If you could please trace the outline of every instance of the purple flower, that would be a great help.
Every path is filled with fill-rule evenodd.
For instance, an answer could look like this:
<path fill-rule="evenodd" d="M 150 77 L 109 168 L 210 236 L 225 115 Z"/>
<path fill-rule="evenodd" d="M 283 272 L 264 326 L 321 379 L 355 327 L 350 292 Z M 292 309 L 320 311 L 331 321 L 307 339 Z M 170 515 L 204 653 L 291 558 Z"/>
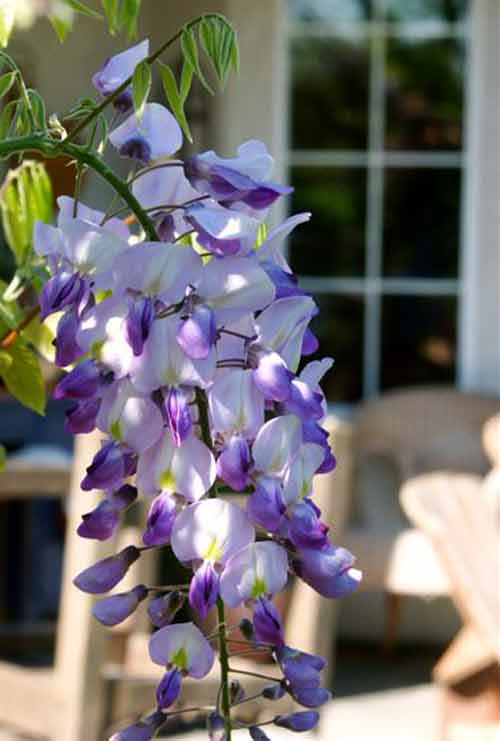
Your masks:
<path fill-rule="evenodd" d="M 270 741 L 270 738 L 263 730 L 256 726 L 251 726 L 249 729 L 249 735 L 253 741 Z"/>
<path fill-rule="evenodd" d="M 149 55 L 149 40 L 146 39 L 134 46 L 107 59 L 101 69 L 92 77 L 92 83 L 98 92 L 104 97 L 108 96 L 112 93 L 133 74 L 135 67 Z M 113 105 L 121 111 L 126 113 L 132 106 L 132 98 L 130 86 L 113 101 Z"/>
<path fill-rule="evenodd" d="M 82 521 L 77 530 L 78 535 L 85 538 L 94 539 L 103 541 L 109 539 L 114 533 L 119 523 L 119 517 L 118 510 L 107 498 L 97 505 L 97 507 L 89 513 L 82 515 Z"/>
<path fill-rule="evenodd" d="M 309 504 L 309 500 L 304 500 L 304 502 L 294 505 L 291 509 L 289 521 L 289 538 L 296 548 L 310 548 L 319 549 L 323 548 L 329 544 L 328 537 L 328 526 L 321 522 L 314 510 Z"/>
<path fill-rule="evenodd" d="M 315 688 L 299 687 L 292 694 L 293 698 L 300 704 L 306 707 L 313 708 L 319 707 L 327 702 L 331 699 L 331 693 L 324 688 L 320 687 Z"/>
<path fill-rule="evenodd" d="M 291 393 L 292 389 L 291 383 L 294 375 L 287 367 L 284 361 L 277 352 L 268 352 L 257 343 L 251 343 L 248 348 L 248 354 L 249 364 L 253 369 L 253 381 L 266 400 L 271 400 L 279 402 L 283 402 L 288 399 Z"/>
<path fill-rule="evenodd" d="M 173 387 L 168 391 L 164 405 L 167 421 L 172 437 L 173 441 L 178 448 L 186 438 L 191 434 L 192 428 L 192 419 L 187 397 L 184 391 L 181 389 Z"/>
<path fill-rule="evenodd" d="M 254 540 L 255 532 L 243 510 L 236 504 L 220 499 L 207 499 L 186 508 L 180 512 L 176 519 L 172 534 L 171 544 L 176 557 L 183 563 L 206 561 L 215 564 L 224 565 L 233 556 L 239 552 Z"/>
<path fill-rule="evenodd" d="M 182 593 L 173 591 L 168 594 L 157 597 L 150 602 L 147 610 L 152 624 L 159 628 L 164 627 L 172 622 L 175 616 L 185 602 L 185 598 Z"/>
<path fill-rule="evenodd" d="M 274 646 L 280 646 L 284 644 L 283 631 L 280 614 L 274 605 L 267 599 L 262 597 L 257 600 L 254 608 L 253 623 L 257 640 L 264 643 L 268 643 Z"/>
<path fill-rule="evenodd" d="M 286 585 L 288 573 L 288 561 L 287 554 L 284 548 L 272 542 L 265 541 L 250 544 L 235 554 L 227 563 L 221 577 L 220 587 L 221 597 L 228 606 L 236 607 L 247 600 L 272 595 L 282 590 Z"/>
<path fill-rule="evenodd" d="M 202 565 L 196 570 L 191 580 L 189 595 L 189 600 L 190 604 L 198 613 L 201 618 L 205 619 L 210 609 L 215 605 L 219 591 L 219 576 L 212 564 L 208 561 L 204 561 Z"/>
<path fill-rule="evenodd" d="M 315 711 L 303 711 L 289 714 L 276 716 L 273 721 L 276 726 L 282 727 L 297 732 L 302 732 L 310 730 L 316 726 L 319 720 L 319 713 Z"/>
<path fill-rule="evenodd" d="M 207 717 L 207 725 L 208 737 L 209 741 L 226 741 L 225 726 L 225 722 L 223 717 L 214 711 L 209 713 Z"/>
<path fill-rule="evenodd" d="M 140 557 L 140 552 L 135 546 L 128 546 L 116 555 L 108 557 L 81 572 L 72 582 L 82 591 L 94 594 L 100 594 L 108 591 L 118 584 L 125 575 L 130 567 Z"/>
<path fill-rule="evenodd" d="M 143 297 L 136 300 L 131 301 L 126 320 L 126 333 L 128 341 L 131 346 L 135 356 L 140 356 L 143 350 L 144 344 L 148 337 L 154 317 L 154 306 L 151 298 L 147 297 Z"/>
<path fill-rule="evenodd" d="M 101 448 L 96 454 L 90 466 L 86 469 L 87 473 L 81 483 L 81 488 L 85 491 L 89 491 L 95 489 L 102 489 L 106 490 L 120 487 L 126 478 L 135 472 L 136 462 L 136 456 L 126 449 L 125 447 L 111 440 L 104 443 Z"/>
<path fill-rule="evenodd" d="M 176 516 L 176 505 L 173 497 L 168 494 L 164 493 L 155 498 L 149 511 L 146 524 L 146 529 L 143 535 L 143 541 L 146 546 L 154 546 L 163 545 L 169 542 Z"/>
<path fill-rule="evenodd" d="M 158 709 L 165 709 L 174 703 L 180 693 L 181 685 L 181 676 L 179 670 L 174 667 L 165 674 L 159 684 L 156 691 L 156 697 Z"/>
<path fill-rule="evenodd" d="M 42 320 L 51 314 L 68 307 L 75 307 L 79 305 L 87 290 L 87 285 L 84 279 L 76 273 L 59 272 L 55 274 L 43 287 L 40 293 L 39 299 L 40 309 L 40 316 Z"/>
<path fill-rule="evenodd" d="M 76 337 L 80 322 L 76 309 L 73 308 L 62 315 L 59 320 L 55 339 L 53 343 L 55 346 L 55 363 L 60 367 L 66 366 L 74 362 L 81 356 L 83 352 L 78 343 Z"/>
<path fill-rule="evenodd" d="M 160 629 L 153 634 L 149 643 L 149 649 L 151 660 L 155 663 L 168 668 L 175 667 L 184 673 L 198 679 L 206 676 L 212 668 L 215 658 L 214 652 L 210 644 L 193 622 L 169 625 Z"/>
<path fill-rule="evenodd" d="M 251 466 L 251 457 L 248 442 L 240 435 L 233 435 L 225 444 L 217 460 L 217 475 L 235 491 L 242 491 L 248 484 L 250 480 L 249 473 Z"/>
<path fill-rule="evenodd" d="M 246 509 L 247 513 L 252 521 L 261 526 L 269 532 L 277 532 L 282 524 L 286 510 L 286 506 L 283 500 L 282 489 L 280 483 L 276 478 L 264 477 L 260 477 L 256 485 L 254 492 L 248 497 Z"/>
<path fill-rule="evenodd" d="M 177 341 L 184 351 L 190 358 L 197 359 L 202 359 L 207 358 L 216 341 L 217 335 L 215 319 L 213 311 L 207 306 L 202 304 L 195 304 L 190 312 L 181 315 L 178 326 L 176 335 Z"/>
<path fill-rule="evenodd" d="M 128 592 L 112 595 L 97 601 L 92 608 L 92 613 L 98 621 L 107 626 L 113 626 L 122 622 L 133 613 L 138 606 L 146 597 L 148 593 L 148 589 L 143 585 L 138 585 Z"/>
<path fill-rule="evenodd" d="M 306 328 L 303 339 L 301 351 L 302 355 L 307 356 L 314 354 L 318 350 L 319 346 L 319 342 L 317 338 L 310 328 Z"/>
<path fill-rule="evenodd" d="M 197 233 L 197 241 L 208 251 L 221 256 L 243 254 L 248 254 L 253 248 L 258 232 L 259 222 L 250 216 L 215 205 L 204 203 L 195 203 L 187 209 L 185 218 Z"/>
<path fill-rule="evenodd" d="M 139 120 L 135 112 L 109 134 L 109 140 L 122 156 L 148 163 L 161 157 L 171 156 L 181 148 L 183 139 L 181 129 L 174 116 L 163 106 L 157 103 L 149 103 L 144 106 L 143 114 Z"/>
<path fill-rule="evenodd" d="M 192 186 L 202 193 L 206 193 L 222 203 L 240 202 L 254 210 L 260 210 L 268 208 L 280 195 L 289 194 L 293 189 L 267 181 L 273 162 L 263 142 L 252 140 L 241 145 L 238 149 L 238 157 L 227 159 L 219 157 L 212 150 L 193 157 L 185 161 L 185 173 Z"/>
<path fill-rule="evenodd" d="M 317 688 L 320 684 L 320 673 L 325 665 L 325 661 L 320 657 L 283 645 L 277 649 L 277 657 L 286 680 L 294 691 L 298 688 Z"/>
<path fill-rule="evenodd" d="M 159 711 L 156 711 L 143 720 L 126 727 L 113 734 L 109 741 L 150 741 L 161 727 L 167 721 L 167 716 Z"/>
<path fill-rule="evenodd" d="M 358 587 L 361 579 L 361 572 L 354 568 L 355 558 L 350 552 L 342 548 L 331 545 L 320 550 L 308 548 L 300 550 L 292 563 L 295 571 L 305 582 L 323 596 L 331 598 L 337 598 L 348 594 Z"/>
<path fill-rule="evenodd" d="M 85 359 L 72 370 L 63 377 L 56 386 L 53 393 L 54 399 L 65 399 L 86 400 L 95 396 L 103 384 L 102 374 L 100 370 L 93 359 Z"/>
<path fill-rule="evenodd" d="M 65 420 L 64 427 L 67 432 L 74 434 L 91 432 L 96 427 L 96 420 L 101 402 L 99 398 L 93 398 L 76 403 L 65 414 Z"/>

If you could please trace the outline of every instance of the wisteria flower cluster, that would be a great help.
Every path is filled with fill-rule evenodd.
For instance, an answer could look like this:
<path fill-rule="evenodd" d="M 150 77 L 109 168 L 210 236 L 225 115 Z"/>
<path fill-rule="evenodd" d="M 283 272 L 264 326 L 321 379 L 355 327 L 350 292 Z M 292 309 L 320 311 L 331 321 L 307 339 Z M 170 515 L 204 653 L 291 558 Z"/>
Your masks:
<path fill-rule="evenodd" d="M 164 725 L 187 677 L 202 679 L 211 671 L 215 661 L 214 640 L 218 640 L 222 675 L 221 691 L 208 720 L 211 738 L 229 741 L 232 728 L 246 727 L 231 718 L 225 609 L 248 605 L 254 616 L 241 624 L 250 647 L 265 647 L 281 671 L 281 679 L 263 689 L 262 696 L 271 700 L 288 694 L 306 710 L 271 717 L 270 723 L 301 732 L 317 724 L 319 707 L 330 697 L 319 681 L 325 660 L 286 645 L 281 617 L 272 600 L 294 574 L 326 598 L 337 598 L 355 589 L 360 578 L 351 553 L 333 544 L 312 497 L 314 475 L 330 472 L 336 465 L 322 421 L 327 409 L 319 384 L 333 360 L 302 362 L 319 347 L 309 325 L 317 310 L 314 300 L 301 289 L 286 260 L 282 245 L 292 230 L 310 219 L 310 213 L 296 214 L 266 233 L 265 221 L 272 203 L 292 190 L 271 180 L 273 160 L 262 141 L 243 142 L 233 158 L 224 158 L 211 151 L 180 160 L 183 133 L 173 113 L 159 103 L 146 103 L 140 116 L 132 107 L 132 91 L 128 86 L 113 101 L 122 118 L 108 138 L 118 152 L 140 166 L 130 182 L 133 195 L 154 224 L 158 239 L 148 242 L 135 220 L 97 211 L 69 197 L 60 197 L 57 226 L 35 223 L 34 250 L 45 259 L 52 275 L 40 293 L 41 318 L 60 312 L 55 343 L 57 365 L 69 369 L 55 389 L 54 397 L 73 401 L 66 417 L 66 429 L 75 434 L 101 430 L 104 439 L 81 484 L 83 490 L 103 490 L 102 501 L 84 516 L 78 531 L 81 537 L 107 540 L 116 532 L 122 515 L 140 497 L 151 500 L 141 547 L 132 545 L 84 570 L 74 579 L 78 589 L 101 596 L 114 589 L 145 550 L 166 547 L 193 574 L 185 588 L 142 585 L 98 599 L 92 612 L 100 622 L 111 627 L 123 621 L 145 602 L 154 630 L 150 643 L 151 660 L 166 670 L 156 690 L 156 709 L 152 714 L 112 736 L 114 741 L 146 741 Z M 104 98 L 122 86 L 149 51 L 147 40 L 108 60 L 92 81 Z M 205 636 L 198 625 L 216 607 L 219 633 Z M 192 610 L 193 622 L 175 622 L 186 598 Z M 247 726 L 252 739 L 269 738 L 260 727 Z M 229 492 L 242 492 L 241 505 L 227 499 Z M 235 702 L 245 701 L 242 687 Z"/>

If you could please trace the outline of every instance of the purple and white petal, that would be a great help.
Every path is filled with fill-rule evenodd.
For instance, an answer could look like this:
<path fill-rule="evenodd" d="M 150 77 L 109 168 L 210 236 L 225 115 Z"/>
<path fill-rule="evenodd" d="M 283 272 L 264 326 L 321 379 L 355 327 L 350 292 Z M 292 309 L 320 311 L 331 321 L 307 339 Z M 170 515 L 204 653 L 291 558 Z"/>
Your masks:
<path fill-rule="evenodd" d="M 192 622 L 166 626 L 155 632 L 149 641 L 149 652 L 152 661 L 161 666 L 174 666 L 196 678 L 202 678 L 211 670 L 216 656 L 211 646 L 203 634 Z"/>
<path fill-rule="evenodd" d="M 288 559 L 286 550 L 275 543 L 268 541 L 252 543 L 232 557 L 227 563 L 221 577 L 220 588 L 221 597 L 228 606 L 235 607 L 247 600 L 272 595 L 282 590 L 286 585 L 288 573 Z"/>
<path fill-rule="evenodd" d="M 139 489 L 146 494 L 155 494 L 161 491 L 179 494 L 191 502 L 199 500 L 210 488 L 215 481 L 216 473 L 216 464 L 212 453 L 206 445 L 193 434 L 184 441 L 181 446 L 176 447 L 169 430 L 165 430 L 162 437 L 139 458 L 137 477 Z"/>
<path fill-rule="evenodd" d="M 144 106 L 143 116 L 139 119 L 134 113 L 110 133 L 109 139 L 122 156 L 130 157 L 148 163 L 154 160 L 174 154 L 181 148 L 183 140 L 182 131 L 177 121 L 167 108 L 157 103 L 149 103 Z"/>
<path fill-rule="evenodd" d="M 219 499 L 208 499 L 185 508 L 178 516 L 173 529 L 171 542 L 174 553 L 181 562 L 188 563 L 199 559 L 221 564 L 225 564 L 229 558 L 253 541 L 255 537 L 255 532 L 246 514 L 238 505 Z"/>
<path fill-rule="evenodd" d="M 295 415 L 285 415 L 273 419 L 266 423 L 260 430 L 252 447 L 252 451 L 256 470 L 269 475 L 278 475 L 282 474 L 289 462 L 299 450 L 302 440 L 302 433 L 300 421 Z"/>

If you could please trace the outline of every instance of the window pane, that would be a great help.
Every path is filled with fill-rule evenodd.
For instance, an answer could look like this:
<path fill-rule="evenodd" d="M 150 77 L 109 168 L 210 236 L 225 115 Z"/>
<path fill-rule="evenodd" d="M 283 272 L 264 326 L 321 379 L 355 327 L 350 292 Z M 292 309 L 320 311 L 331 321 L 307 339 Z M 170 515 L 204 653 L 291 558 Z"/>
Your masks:
<path fill-rule="evenodd" d="M 387 118 L 386 125 L 386 147 L 394 149 L 427 149 L 458 150 L 462 144 L 462 103 L 464 64 L 464 44 L 453 39 L 426 41 L 392 39 L 388 41 L 386 79 Z"/>
<path fill-rule="evenodd" d="M 460 198 L 461 171 L 457 170 L 408 169 L 386 170 L 385 180 L 383 251 L 383 268 L 385 277 L 429 277 L 452 278 L 458 276 Z"/>
<path fill-rule="evenodd" d="M 363 322 L 364 304 L 362 296 L 328 296 L 322 295 L 314 297 L 321 312 L 313 320 L 310 326 L 320 340 L 320 346 L 318 354 L 305 359 L 309 361 L 327 356 L 334 358 L 335 364 L 322 380 L 322 387 L 328 401 L 356 401 L 362 397 L 363 347 Z"/>
<path fill-rule="evenodd" d="M 339 168 L 292 168 L 291 177 L 295 190 L 292 196 L 291 212 L 312 211 L 311 221 L 295 230 L 291 238 L 291 260 L 294 271 L 304 275 L 329 276 L 358 276 L 363 274 L 364 268 L 366 174 L 365 170 L 347 170 Z"/>
<path fill-rule="evenodd" d="M 434 383 L 451 383 L 455 381 L 457 302 L 454 297 L 415 297 L 387 296 L 383 298 L 382 315 L 381 388 L 386 389 L 398 386 Z"/>
<path fill-rule="evenodd" d="M 368 48 L 366 43 L 336 39 L 303 37 L 293 39 L 291 43 L 291 145 L 293 149 L 365 149 L 367 144 L 368 97 L 368 81 L 369 75 Z"/>
<path fill-rule="evenodd" d="M 336 21 L 367 20 L 370 16 L 372 4 L 372 0 L 289 0 L 288 6 L 289 10 L 289 15 L 293 20 L 308 21 L 319 21 L 323 20 Z"/>
<path fill-rule="evenodd" d="M 403 21 L 438 20 L 448 22 L 456 22 L 464 19 L 469 5 L 468 0 L 386 0 L 387 16 L 389 20 Z"/>

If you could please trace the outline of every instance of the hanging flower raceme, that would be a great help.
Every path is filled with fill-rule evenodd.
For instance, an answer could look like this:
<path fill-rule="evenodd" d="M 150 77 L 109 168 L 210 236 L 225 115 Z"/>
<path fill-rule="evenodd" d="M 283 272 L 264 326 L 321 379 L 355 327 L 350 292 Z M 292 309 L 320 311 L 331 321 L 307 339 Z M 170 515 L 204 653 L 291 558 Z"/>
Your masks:
<path fill-rule="evenodd" d="M 351 553 L 331 543 L 328 526 L 314 500 L 314 475 L 331 471 L 336 466 L 324 420 L 328 408 L 319 384 L 332 365 L 331 358 L 303 363 L 302 358 L 316 352 L 318 342 L 309 325 L 318 311 L 315 301 L 302 290 L 283 254 L 284 241 L 293 229 L 309 220 L 310 213 L 294 215 L 267 233 L 263 222 L 272 203 L 292 190 L 270 181 L 273 161 L 263 142 L 249 141 L 240 146 L 235 157 L 223 158 L 211 151 L 183 160 L 172 158 L 182 146 L 182 132 L 172 113 L 158 103 L 146 103 L 140 117 L 130 110 L 132 91 L 129 85 L 113 103 L 128 116 L 117 124 L 108 138 L 121 155 L 147 164 L 131 180 L 131 190 L 159 238 L 145 237 L 133 212 L 123 222 L 119 213 L 97 211 L 67 197 L 60 198 L 57 226 L 36 223 L 34 237 L 35 252 L 45 261 L 51 275 L 39 294 L 42 317 L 61 313 L 55 345 L 58 365 L 72 367 L 55 387 L 54 397 L 72 402 L 66 413 L 66 429 L 76 435 L 98 429 L 104 438 L 82 481 L 83 490 L 101 489 L 102 500 L 81 518 L 78 534 L 103 541 L 114 536 L 124 513 L 142 499 L 149 505 L 142 531 L 143 546 L 131 545 L 85 569 L 74 580 L 78 589 L 101 596 L 92 610 L 97 620 L 112 627 L 144 608 L 156 630 L 150 641 L 151 660 L 165 669 L 156 693 L 156 711 L 112 736 L 114 741 L 142 741 L 153 738 L 181 694 L 183 677 L 204 678 L 216 661 L 211 637 L 191 622 L 177 622 L 183 606 L 201 620 L 216 608 L 224 684 L 207 719 L 210 736 L 227 740 L 230 706 L 247 702 L 243 686 L 232 687 L 224 660 L 228 629 L 224 609 L 245 605 L 253 616 L 241 627 L 249 647 L 267 651 L 282 673 L 278 681 L 262 690 L 263 701 L 287 695 L 308 710 L 272 716 L 268 723 L 295 731 L 310 730 L 318 721 L 316 709 L 331 697 L 320 681 L 324 660 L 286 645 L 286 629 L 273 598 L 294 578 L 301 578 L 323 596 L 336 598 L 352 591 L 361 580 Z M 168 547 L 188 576 L 185 584 L 140 584 L 112 593 L 144 550 Z M 150 53 L 147 41 L 111 58 L 92 79 L 103 98 L 113 94 Z M 265 731 L 255 726 L 248 728 L 252 739 L 266 739 Z M 230 492 L 244 492 L 245 498 L 227 500 Z"/>

